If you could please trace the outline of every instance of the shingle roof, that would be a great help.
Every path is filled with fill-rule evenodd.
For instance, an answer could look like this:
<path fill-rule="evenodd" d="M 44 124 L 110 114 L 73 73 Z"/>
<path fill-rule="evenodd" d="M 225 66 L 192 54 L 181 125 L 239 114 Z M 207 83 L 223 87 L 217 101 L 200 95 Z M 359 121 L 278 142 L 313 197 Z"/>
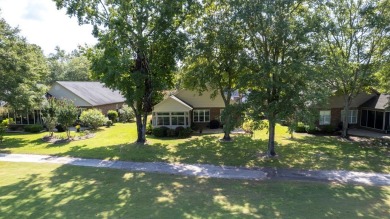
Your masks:
<path fill-rule="evenodd" d="M 390 104 L 390 94 L 381 94 L 373 97 L 369 100 L 362 104 L 360 107 L 366 108 L 381 109 L 383 109 L 382 110 L 387 108 L 390 107 L 389 102 Z"/>
<path fill-rule="evenodd" d="M 119 91 L 113 90 L 104 86 L 104 84 L 97 82 L 91 82 L 71 81 L 57 81 L 58 84 L 62 85 L 62 86 L 92 105 L 95 106 L 117 103 L 125 102 L 125 98 L 121 95 Z"/>
<path fill-rule="evenodd" d="M 350 107 L 355 108 L 357 108 L 367 101 L 376 96 L 377 96 L 377 94 L 371 93 L 372 94 L 363 93 L 359 93 L 352 101 Z M 329 101 L 329 104 L 330 108 L 343 108 L 344 106 L 344 96 L 332 96 Z"/>

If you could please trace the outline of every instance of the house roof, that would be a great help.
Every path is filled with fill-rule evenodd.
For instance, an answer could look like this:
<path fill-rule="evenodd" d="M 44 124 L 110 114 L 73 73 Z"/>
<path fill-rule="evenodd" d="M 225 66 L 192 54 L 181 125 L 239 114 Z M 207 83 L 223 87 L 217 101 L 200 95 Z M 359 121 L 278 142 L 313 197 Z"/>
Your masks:
<path fill-rule="evenodd" d="M 106 104 L 119 103 L 125 102 L 125 98 L 121 95 L 119 91 L 113 90 L 104 86 L 104 84 L 97 82 L 72 81 L 58 81 L 54 83 L 61 85 L 65 89 L 71 92 L 93 106 L 106 105 Z"/>
<path fill-rule="evenodd" d="M 174 112 L 175 111 L 188 111 L 193 109 L 193 107 L 180 99 L 173 95 L 170 96 L 154 106 L 154 111 L 159 112 L 163 112 L 170 111 Z"/>
<path fill-rule="evenodd" d="M 369 93 L 371 94 L 363 93 L 359 93 L 352 101 L 351 105 L 349 106 L 352 108 L 357 108 L 359 107 L 366 102 L 377 95 L 376 93 Z M 343 108 L 344 106 L 344 96 L 332 96 L 329 100 L 329 104 L 330 108 Z"/>
<path fill-rule="evenodd" d="M 390 107 L 390 94 L 381 94 L 373 97 L 361 105 L 360 107 L 366 108 L 381 109 L 385 109 L 389 107 Z"/>

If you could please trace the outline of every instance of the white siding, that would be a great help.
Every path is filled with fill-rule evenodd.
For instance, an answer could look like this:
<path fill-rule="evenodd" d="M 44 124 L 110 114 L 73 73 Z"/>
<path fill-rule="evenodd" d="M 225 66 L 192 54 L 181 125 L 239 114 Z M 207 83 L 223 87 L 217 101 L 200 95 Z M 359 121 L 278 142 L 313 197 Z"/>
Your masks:
<path fill-rule="evenodd" d="M 154 106 L 154 108 L 153 112 L 188 112 L 192 109 L 185 105 L 175 100 L 170 97 L 167 98 L 167 99 Z"/>
<path fill-rule="evenodd" d="M 175 96 L 194 107 L 195 108 L 204 108 L 219 107 L 224 109 L 225 105 L 221 96 L 217 95 L 214 99 L 211 99 L 210 96 L 211 92 L 203 92 L 201 96 L 197 91 L 184 90 L 180 90 Z"/>
<path fill-rule="evenodd" d="M 68 99 L 74 101 L 74 103 L 76 106 L 83 107 L 88 107 L 92 106 L 91 104 L 82 99 L 59 84 L 58 83 L 54 83 L 54 84 L 48 92 L 51 95 L 57 99 Z"/>

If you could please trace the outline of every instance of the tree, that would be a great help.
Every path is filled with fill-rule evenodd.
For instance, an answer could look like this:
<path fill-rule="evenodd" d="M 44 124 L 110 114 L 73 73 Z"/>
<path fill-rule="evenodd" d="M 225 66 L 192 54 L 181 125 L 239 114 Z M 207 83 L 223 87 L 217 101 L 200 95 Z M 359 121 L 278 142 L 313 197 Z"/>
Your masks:
<path fill-rule="evenodd" d="M 11 27 L 6 23 L 4 19 L 0 18 L 0 96 L 0 100 L 7 102 L 9 106 L 17 110 L 22 110 L 25 112 L 37 107 L 43 99 L 42 97 L 45 91 L 45 87 L 41 85 L 48 73 L 48 70 L 45 58 L 41 49 L 36 45 L 27 43 L 25 39 L 19 36 L 19 30 Z"/>
<path fill-rule="evenodd" d="M 57 46 L 55 49 L 55 53 L 51 53 L 47 59 L 49 64 L 50 74 L 48 78 L 46 79 L 46 83 L 50 85 L 56 81 L 87 81 L 91 80 L 91 74 L 90 72 L 91 64 L 87 57 L 85 53 L 86 48 L 79 48 L 79 50 L 75 50 L 69 54 Z"/>
<path fill-rule="evenodd" d="M 58 122 L 57 113 L 57 103 L 55 99 L 53 98 L 49 98 L 43 106 L 42 105 L 41 111 L 43 122 L 45 123 L 46 127 L 50 133 L 50 137 L 52 137 L 54 133 L 54 129 L 56 126 Z"/>
<path fill-rule="evenodd" d="M 230 133 L 235 126 L 237 120 L 233 119 L 234 116 L 227 114 L 227 112 L 235 112 L 241 107 L 231 107 L 231 98 L 234 92 L 240 89 L 238 82 L 239 78 L 245 73 L 243 58 L 244 53 L 242 28 L 234 19 L 237 9 L 232 5 L 235 1 L 215 1 L 209 0 L 204 2 L 202 10 L 205 13 L 200 15 L 198 19 L 195 19 L 191 29 L 192 36 L 192 47 L 189 55 L 185 62 L 184 73 L 182 77 L 186 88 L 197 91 L 201 93 L 207 90 L 212 91 L 212 99 L 217 95 L 221 95 L 225 106 L 226 115 L 222 117 L 224 130 L 224 135 L 223 140 L 231 140 Z M 234 108 L 237 110 L 230 110 Z"/>
<path fill-rule="evenodd" d="M 313 70 L 316 63 L 316 45 L 311 37 L 314 32 L 313 26 L 315 20 L 311 19 L 311 14 L 309 10 L 309 4 L 307 1 L 289 0 L 278 0 L 252 1 L 242 1 L 240 18 L 241 24 L 245 29 L 246 36 L 245 41 L 247 42 L 246 49 L 249 58 L 248 73 L 242 78 L 250 90 L 248 101 L 252 117 L 255 121 L 260 120 L 264 117 L 269 120 L 268 131 L 269 136 L 267 154 L 270 156 L 275 156 L 275 128 L 276 122 L 289 116 L 295 112 L 298 104 L 302 108 L 307 107 L 300 97 L 303 93 L 311 92 L 308 85 L 316 81 L 318 74 Z"/>
<path fill-rule="evenodd" d="M 145 132 L 147 121 L 147 115 L 151 112 L 154 101 L 162 90 L 169 89 L 172 85 L 173 72 L 176 66 L 176 60 L 181 57 L 185 39 L 184 29 L 182 23 L 186 15 L 188 8 L 192 5 L 191 1 L 181 0 L 168 0 L 164 1 L 154 0 L 137 1 L 133 0 L 125 1 L 115 0 L 102 2 L 98 0 L 55 0 L 58 8 L 67 8 L 70 15 L 77 16 L 80 24 L 90 24 L 94 26 L 93 34 L 99 40 L 95 50 L 90 50 L 93 74 L 107 86 L 118 90 L 125 96 L 127 104 L 133 109 L 136 119 L 138 136 L 136 143 L 146 143 Z"/>
<path fill-rule="evenodd" d="M 390 9 L 390 2 L 386 0 L 342 0 L 338 1 L 329 1 L 324 4 L 318 5 L 317 12 L 321 19 L 322 32 L 319 34 L 320 40 L 323 44 L 323 49 L 325 60 L 323 68 L 324 73 L 327 75 L 325 80 L 330 88 L 337 91 L 344 96 L 344 109 L 345 115 L 348 115 L 351 103 L 358 93 L 362 92 L 367 87 L 372 85 L 373 74 L 378 66 L 376 62 L 386 50 L 384 48 L 384 41 L 388 36 L 389 31 L 388 24 L 388 13 Z M 343 121 L 342 137 L 348 137 L 348 116 L 344 116 Z"/>
<path fill-rule="evenodd" d="M 69 127 L 73 125 L 77 118 L 79 111 L 72 101 L 65 99 L 57 101 L 57 107 L 56 114 L 59 123 L 65 128 L 67 135 L 68 139 L 71 137 Z"/>

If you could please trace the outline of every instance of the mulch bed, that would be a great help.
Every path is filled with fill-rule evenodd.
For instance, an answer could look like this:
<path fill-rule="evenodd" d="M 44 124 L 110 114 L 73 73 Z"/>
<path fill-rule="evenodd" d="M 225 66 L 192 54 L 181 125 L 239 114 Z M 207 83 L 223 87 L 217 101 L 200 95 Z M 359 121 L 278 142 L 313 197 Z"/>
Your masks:
<path fill-rule="evenodd" d="M 96 135 L 94 134 L 88 134 L 84 136 L 73 137 L 68 139 L 57 138 L 56 136 L 46 136 L 42 138 L 43 141 L 55 144 L 66 143 L 70 143 L 68 142 L 83 140 L 87 139 L 92 138 Z"/>

